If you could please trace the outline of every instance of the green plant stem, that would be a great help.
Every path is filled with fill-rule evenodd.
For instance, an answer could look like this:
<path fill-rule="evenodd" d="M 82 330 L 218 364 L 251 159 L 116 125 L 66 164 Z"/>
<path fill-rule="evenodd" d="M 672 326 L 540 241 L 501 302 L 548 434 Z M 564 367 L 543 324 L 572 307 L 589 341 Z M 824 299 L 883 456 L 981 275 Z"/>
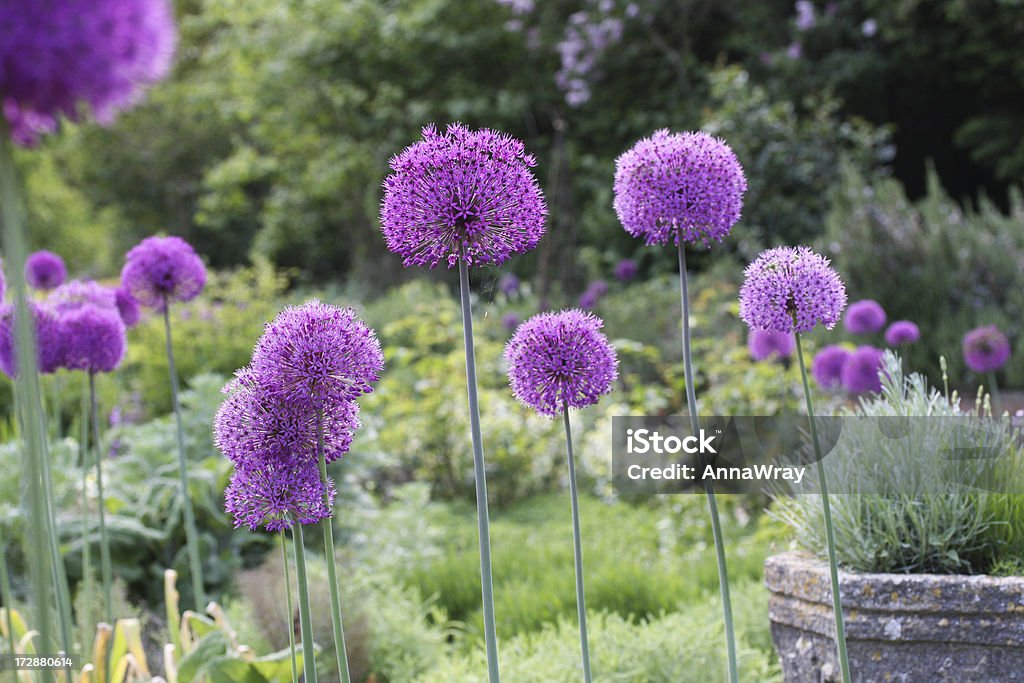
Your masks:
<path fill-rule="evenodd" d="M 468 400 L 474 464 L 482 590 L 483 620 L 489 683 L 499 683 L 500 679 L 495 621 L 489 526 L 488 502 L 486 484 L 486 470 L 482 442 L 478 399 L 468 267 L 463 254 L 459 256 L 460 292 L 464 337 Z"/>
<path fill-rule="evenodd" d="M 82 636 L 81 643 L 87 643 L 94 632 L 93 607 L 93 581 L 91 559 L 91 535 L 88 499 L 88 468 L 89 418 L 90 404 L 88 375 L 83 373 L 81 397 L 80 440 L 80 457 L 82 492 L 81 514 L 82 522 L 82 538 L 83 596 L 84 614 L 79 614 Z"/>
<path fill-rule="evenodd" d="M 822 461 L 822 453 L 815 420 L 812 400 L 802 348 L 802 341 L 799 333 L 795 333 L 795 337 L 810 428 L 816 459 L 816 465 L 822 502 L 830 573 L 830 581 L 836 629 L 836 637 L 843 683 L 851 683 L 851 678 L 847 650 L 844 619 L 842 608 L 834 536 L 825 470 Z"/>
<path fill-rule="evenodd" d="M 315 649 L 313 638 L 312 621 L 304 550 L 302 524 L 296 523 L 293 527 L 293 547 L 296 569 L 301 634 L 303 657 L 304 683 L 317 683 L 317 675 L 315 663 Z"/>
<path fill-rule="evenodd" d="M 583 672 L 585 683 L 591 683 L 592 679 L 586 616 L 582 550 L 579 507 L 574 455 L 568 407 L 566 404 L 563 408 L 563 418 L 565 431 L 573 532 L 576 593 L 578 620 Z"/>
<path fill-rule="evenodd" d="M 3 536 L 3 529 L 0 525 L 0 597 L 6 610 L 6 628 L 8 635 L 8 643 L 10 647 L 10 655 L 16 655 L 15 642 L 13 635 L 13 622 L 11 613 L 13 609 L 13 597 L 7 565 L 6 554 L 6 545 Z M 18 674 L 16 669 L 12 667 L 11 672 L 12 679 L 14 683 L 18 683 Z"/>
<path fill-rule="evenodd" d="M 294 628 L 294 609 L 292 596 L 290 572 L 290 565 L 286 547 L 285 531 L 282 529 L 279 533 L 281 551 L 282 555 L 285 589 L 286 605 L 288 618 L 287 623 L 291 664 L 292 683 L 297 683 L 298 677 L 296 659 L 296 648 Z"/>
<path fill-rule="evenodd" d="M 331 607 L 333 632 L 338 671 L 341 683 L 350 683 L 351 677 L 349 669 L 340 602 L 340 593 L 337 575 L 335 550 L 333 534 L 333 517 L 329 517 L 321 522 L 323 534 Z M 319 411 L 317 417 L 317 447 L 318 459 L 321 481 L 327 485 L 328 479 L 324 449 L 323 422 L 323 412 Z M 325 502 L 330 502 L 330 496 L 325 493 Z"/>
<path fill-rule="evenodd" d="M 1002 406 L 1001 396 L 996 379 L 996 375 L 994 371 L 989 371 L 989 381 L 990 385 L 989 392 L 991 396 L 991 412 L 993 416 L 997 416 L 1001 414 Z"/>
<path fill-rule="evenodd" d="M 713 482 L 710 478 L 701 477 L 708 505 L 716 553 L 718 571 L 726 640 L 728 672 L 730 683 L 738 683 L 738 669 L 734 627 L 724 541 Z M 692 434 L 697 435 L 700 429 L 692 363 L 691 338 L 689 323 L 689 306 L 685 249 L 683 242 L 680 238 L 677 246 L 680 281 L 683 356 L 688 412 Z"/>
<path fill-rule="evenodd" d="M 95 466 L 96 470 L 98 501 L 98 513 L 100 536 L 100 548 L 101 576 L 104 599 L 104 620 L 112 624 L 112 569 L 109 542 L 105 520 L 105 501 L 102 466 L 103 456 L 101 452 L 98 412 L 95 387 L 95 373 L 89 372 L 90 408 L 96 462 Z"/>
<path fill-rule="evenodd" d="M 168 362 L 172 401 L 176 421 L 178 465 L 186 539 L 187 551 L 189 559 L 193 596 L 197 610 L 201 612 L 205 610 L 206 600 L 198 535 L 193 508 L 188 486 L 187 461 L 185 455 L 185 447 L 184 432 L 179 397 L 179 383 L 174 359 L 169 310 L 170 303 L 165 296 L 163 315 L 165 327 L 166 350 Z"/>

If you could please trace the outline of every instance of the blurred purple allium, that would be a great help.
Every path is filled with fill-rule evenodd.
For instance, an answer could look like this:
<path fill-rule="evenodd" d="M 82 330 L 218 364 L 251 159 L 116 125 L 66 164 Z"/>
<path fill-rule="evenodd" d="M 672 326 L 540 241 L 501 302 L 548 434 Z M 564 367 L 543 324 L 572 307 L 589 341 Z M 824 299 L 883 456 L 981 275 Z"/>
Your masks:
<path fill-rule="evenodd" d="M 592 292 L 599 298 L 607 294 L 609 288 L 607 282 L 601 279 L 592 281 L 588 285 L 587 290 Z"/>
<path fill-rule="evenodd" d="M 812 363 L 811 373 L 819 386 L 825 389 L 836 389 L 841 386 L 843 369 L 851 354 L 846 348 L 836 345 L 827 345 L 816 354 Z"/>
<path fill-rule="evenodd" d="M 51 292 L 47 298 L 47 303 L 61 314 L 90 304 L 98 307 L 111 309 L 116 308 L 116 297 L 113 289 L 102 285 L 93 280 L 73 280 L 59 286 Z"/>
<path fill-rule="evenodd" d="M 25 264 L 25 280 L 30 287 L 39 290 L 51 290 L 63 284 L 67 276 L 67 272 L 63 259 L 58 255 L 50 251 L 40 250 L 29 255 Z"/>
<path fill-rule="evenodd" d="M 793 60 L 799 60 L 802 55 L 802 46 L 800 42 L 794 41 L 788 46 L 786 51 L 787 57 Z"/>
<path fill-rule="evenodd" d="M 502 323 L 506 330 L 510 331 L 514 331 L 521 321 L 521 319 L 519 315 L 515 313 L 506 313 L 502 319 Z"/>
<path fill-rule="evenodd" d="M 380 215 L 383 233 L 389 250 L 402 256 L 404 266 L 434 266 L 443 263 L 452 268 L 463 258 L 468 266 L 487 264 L 500 265 L 513 255 L 533 249 L 544 233 L 547 210 L 540 187 L 531 169 L 537 163 L 519 140 L 489 129 L 471 130 L 455 122 L 441 134 L 432 125 L 423 129 L 423 139 L 407 147 L 390 160 L 392 172 L 384 181 L 384 194 Z"/>
<path fill-rule="evenodd" d="M 798 31 L 806 31 L 812 29 L 816 24 L 816 18 L 814 4 L 809 0 L 797 0 L 795 4 L 796 14 L 796 27 Z"/>
<path fill-rule="evenodd" d="M 795 349 L 795 336 L 790 332 L 778 332 L 765 330 L 753 329 L 749 331 L 747 347 L 751 356 L 754 360 L 760 361 L 772 358 L 782 359 L 790 357 Z"/>
<path fill-rule="evenodd" d="M 32 315 L 37 346 L 37 359 L 39 372 L 49 374 L 63 366 L 66 358 L 67 336 L 64 331 L 63 317 L 47 304 L 36 302 L 28 302 L 29 308 Z M 0 309 L 0 369 L 11 377 L 15 377 L 17 362 L 15 339 L 15 307 L 9 304 L 1 304 Z"/>
<path fill-rule="evenodd" d="M 498 289 L 506 296 L 510 296 L 518 292 L 521 283 L 519 278 L 515 274 L 507 273 L 502 275 L 498 282 Z"/>
<path fill-rule="evenodd" d="M 631 259 L 622 259 L 614 266 L 614 277 L 621 282 L 627 282 L 632 280 L 638 275 L 638 266 L 635 260 Z"/>
<path fill-rule="evenodd" d="M 330 517 L 336 491 L 332 480 L 322 483 L 317 462 L 268 457 L 250 466 L 236 469 L 225 492 L 225 509 L 233 518 L 236 529 L 244 526 L 254 531 L 262 527 L 269 531 L 277 531 L 291 527 L 296 522 L 306 525 L 313 524 Z"/>
<path fill-rule="evenodd" d="M 885 311 L 878 302 L 870 299 L 865 299 L 852 303 L 847 310 L 844 320 L 844 327 L 849 333 L 860 335 L 867 335 L 879 332 L 885 325 L 887 318 Z"/>
<path fill-rule="evenodd" d="M 888 345 L 893 347 L 914 343 L 920 340 L 920 331 L 917 325 L 910 321 L 904 320 L 900 320 L 892 323 L 885 332 L 885 340 Z"/>
<path fill-rule="evenodd" d="M 803 333 L 810 332 L 818 323 L 830 330 L 836 325 L 846 304 L 845 288 L 838 274 L 831 268 L 828 260 L 805 247 L 777 247 L 764 252 L 745 269 L 745 281 L 740 291 L 740 317 L 753 329 Z"/>
<path fill-rule="evenodd" d="M 122 286 L 115 289 L 115 301 L 116 307 L 126 327 L 132 327 L 137 324 L 141 316 L 140 308 L 139 304 L 127 289 Z"/>
<path fill-rule="evenodd" d="M 678 243 L 680 238 L 688 243 L 720 242 L 740 218 L 747 183 L 741 166 L 731 148 L 723 141 L 702 132 L 671 133 L 664 129 L 640 141 L 617 159 L 614 186 L 614 208 L 621 223 L 630 235 L 643 238 L 647 245 Z"/>
<path fill-rule="evenodd" d="M 143 306 L 162 312 L 170 301 L 186 302 L 192 300 L 202 292 L 206 282 L 206 270 L 201 260 L 190 245 L 180 237 L 148 237 L 129 251 L 121 275 L 122 286 Z"/>
<path fill-rule="evenodd" d="M 109 372 L 113 371 L 124 357 L 126 347 L 125 326 L 116 308 L 107 308 L 88 303 L 62 314 L 61 322 L 65 337 L 63 366 L 71 370 L 83 370 L 90 373 Z"/>
<path fill-rule="evenodd" d="M 60 116 L 77 121 L 85 104 L 98 121 L 105 124 L 112 122 L 117 112 L 130 106 L 138 100 L 143 88 L 160 80 L 170 71 L 176 40 L 172 8 L 168 0 L 0 0 L 0 103 L 17 142 L 27 145 L 34 143 L 40 133 L 54 130 Z"/>
<path fill-rule="evenodd" d="M 877 20 L 868 17 L 861 25 L 861 31 L 863 36 L 870 38 L 877 34 L 878 26 Z"/>
<path fill-rule="evenodd" d="M 567 310 L 559 312 L 539 314 L 529 319 L 520 326 L 506 346 L 504 355 L 508 365 L 508 374 L 512 391 L 518 400 L 543 415 L 556 416 L 564 407 L 581 408 L 596 403 L 601 396 L 609 392 L 617 375 L 618 360 L 614 348 L 600 331 L 604 322 L 591 314 L 578 310 Z"/>
<path fill-rule="evenodd" d="M 872 346 L 861 346 L 852 352 L 843 366 L 841 377 L 842 387 L 851 394 L 860 394 L 870 392 L 877 393 L 881 391 L 881 380 L 879 374 L 882 364 L 884 352 L 880 349 Z"/>
<path fill-rule="evenodd" d="M 1011 350 L 1008 338 L 994 325 L 988 325 L 974 329 L 967 333 L 963 339 L 963 354 L 965 362 L 972 371 L 981 373 L 995 371 L 1003 367 L 1010 358 Z"/>
<path fill-rule="evenodd" d="M 352 309 L 326 305 L 315 299 L 300 306 L 285 308 L 265 329 L 254 350 L 251 366 L 268 393 L 276 400 L 320 410 L 340 401 L 350 401 L 373 390 L 372 383 L 377 381 L 385 363 L 381 346 L 374 332 L 360 320 Z"/>

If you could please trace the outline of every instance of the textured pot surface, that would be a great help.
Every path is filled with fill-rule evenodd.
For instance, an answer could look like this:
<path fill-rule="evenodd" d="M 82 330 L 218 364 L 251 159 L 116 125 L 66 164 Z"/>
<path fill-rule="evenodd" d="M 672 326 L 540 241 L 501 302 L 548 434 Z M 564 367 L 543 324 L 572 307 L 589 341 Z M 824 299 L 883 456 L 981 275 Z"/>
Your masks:
<path fill-rule="evenodd" d="M 865 574 L 840 571 L 840 583 L 852 677 L 855 683 L 1009 683 L 1024 682 L 1024 577 L 952 576 L 916 574 Z M 828 564 L 800 553 L 786 553 L 767 558 L 765 569 L 766 584 L 770 592 L 769 613 L 773 638 L 781 659 L 786 683 L 824 683 L 841 680 L 835 643 Z"/>

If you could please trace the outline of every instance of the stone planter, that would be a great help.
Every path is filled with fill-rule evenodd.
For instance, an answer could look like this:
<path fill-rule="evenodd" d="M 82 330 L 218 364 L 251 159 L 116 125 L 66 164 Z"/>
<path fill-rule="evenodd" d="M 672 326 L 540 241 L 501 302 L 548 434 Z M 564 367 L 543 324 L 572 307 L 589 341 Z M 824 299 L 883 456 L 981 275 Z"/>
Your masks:
<path fill-rule="evenodd" d="M 989 576 L 873 574 L 839 572 L 852 677 L 855 683 L 1007 683 L 1024 681 L 1024 577 L 994 578 Z M 766 583 L 770 592 L 769 611 L 772 636 L 782 664 L 786 683 L 826 683 L 841 680 L 836 649 L 827 563 L 798 553 L 785 553 L 768 558 L 765 568 Z"/>

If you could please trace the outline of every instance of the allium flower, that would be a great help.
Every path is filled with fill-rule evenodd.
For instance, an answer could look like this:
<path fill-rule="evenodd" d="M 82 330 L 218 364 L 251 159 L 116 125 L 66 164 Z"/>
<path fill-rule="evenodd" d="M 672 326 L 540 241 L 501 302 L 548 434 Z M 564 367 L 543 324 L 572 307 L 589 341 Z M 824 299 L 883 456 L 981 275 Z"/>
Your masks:
<path fill-rule="evenodd" d="M 514 331 L 521 321 L 521 319 L 519 315 L 515 313 L 508 313 L 503 318 L 502 323 L 506 330 L 510 331 Z"/>
<path fill-rule="evenodd" d="M 132 327 L 137 324 L 141 316 L 140 307 L 138 301 L 133 297 L 129 291 L 122 286 L 115 290 L 115 301 L 116 307 L 126 327 Z"/>
<path fill-rule="evenodd" d="M 129 251 L 121 275 L 122 286 L 143 306 L 162 312 L 169 301 L 187 302 L 200 294 L 206 284 L 206 272 L 203 263 L 190 245 L 179 237 L 148 237 Z"/>
<path fill-rule="evenodd" d="M 595 294 L 599 298 L 604 296 L 609 290 L 608 284 L 603 280 L 595 280 L 590 282 L 587 289 Z"/>
<path fill-rule="evenodd" d="M 65 363 L 67 339 L 62 317 L 49 306 L 35 302 L 29 302 L 29 308 L 32 314 L 37 346 L 37 359 L 39 372 L 46 374 L 53 373 Z M 0 369 L 11 377 L 16 376 L 17 362 L 15 338 L 15 307 L 9 304 L 1 304 L 0 309 Z"/>
<path fill-rule="evenodd" d="M 547 210 L 540 187 L 531 169 L 536 163 L 535 158 L 525 152 L 523 143 L 511 137 L 488 129 L 473 131 L 455 122 L 442 135 L 432 125 L 423 129 L 423 139 L 409 146 L 391 160 L 392 174 L 385 179 L 380 218 L 388 249 L 402 256 L 404 266 L 424 265 L 432 268 L 443 262 L 451 269 L 463 257 L 467 265 L 501 264 L 513 255 L 534 249 L 544 232 Z"/>
<path fill-rule="evenodd" d="M 841 375 L 842 387 L 851 394 L 860 394 L 868 392 L 877 393 L 881 391 L 881 381 L 879 374 L 882 364 L 884 352 L 880 349 L 872 346 L 861 346 L 852 352 L 843 367 Z"/>
<path fill-rule="evenodd" d="M 278 531 L 289 528 L 296 522 L 303 524 L 313 524 L 330 517 L 336 491 L 332 481 L 322 482 L 317 464 L 313 462 L 267 457 L 249 467 L 237 467 L 225 492 L 225 510 L 233 516 L 236 529 L 244 526 L 254 531 L 262 527 L 269 531 Z"/>
<path fill-rule="evenodd" d="M 58 116 L 77 121 L 84 103 L 101 123 L 111 123 L 116 112 L 133 104 L 139 97 L 141 88 L 156 82 L 166 75 L 171 65 L 176 38 L 171 5 L 167 0 L 0 0 L 0 102 L 17 141 L 23 144 L 32 144 L 41 132 L 54 130 Z"/>
<path fill-rule="evenodd" d="M 561 312 L 539 314 L 523 323 L 506 346 L 504 355 L 509 367 L 508 374 L 513 393 L 519 401 L 544 415 L 554 416 L 566 408 L 581 408 L 596 403 L 601 396 L 609 392 L 617 375 L 618 360 L 614 348 L 600 331 L 603 323 L 599 318 L 579 310 L 566 310 Z"/>
<path fill-rule="evenodd" d="M 42 250 L 33 253 L 26 259 L 24 276 L 27 283 L 30 287 L 40 290 L 51 290 L 63 284 L 67 276 L 67 272 L 64 262 L 59 255 L 49 251 Z"/>
<path fill-rule="evenodd" d="M 83 370 L 90 373 L 107 372 L 114 370 L 124 357 L 126 347 L 125 326 L 116 308 L 107 308 L 88 303 L 63 314 L 61 320 L 65 337 L 64 360 L 63 366 L 72 370 Z"/>
<path fill-rule="evenodd" d="M 904 320 L 900 320 L 892 323 L 885 332 L 885 340 L 888 345 L 893 347 L 914 343 L 920 340 L 920 331 L 917 325 L 910 321 Z"/>
<path fill-rule="evenodd" d="M 963 356 L 968 367 L 975 372 L 990 372 L 998 370 L 1004 366 L 1009 359 L 1011 352 L 1010 343 L 1005 335 L 994 324 L 977 328 L 967 333 L 963 340 Z"/>
<path fill-rule="evenodd" d="M 629 259 L 623 259 L 616 264 L 613 271 L 616 279 L 622 282 L 627 282 L 633 280 L 636 276 L 638 272 L 638 266 L 635 260 Z"/>
<path fill-rule="evenodd" d="M 643 237 L 647 245 L 687 242 L 708 244 L 712 241 L 720 242 L 739 219 L 747 184 L 742 168 L 731 148 L 723 141 L 701 132 L 674 134 L 665 129 L 639 141 L 617 160 L 614 187 L 614 207 L 620 221 L 630 236 Z"/>
<path fill-rule="evenodd" d="M 844 327 L 849 333 L 860 335 L 867 335 L 876 333 L 882 329 L 885 325 L 887 317 L 885 311 L 877 301 L 866 299 L 852 303 L 847 310 L 844 320 Z"/>
<path fill-rule="evenodd" d="M 851 354 L 846 348 L 836 345 L 829 345 L 820 350 L 812 362 L 811 373 L 820 387 L 827 389 L 835 389 L 841 386 L 843 369 Z"/>
<path fill-rule="evenodd" d="M 839 276 L 830 266 L 828 260 L 805 247 L 777 247 L 764 252 L 745 269 L 745 281 L 740 291 L 740 317 L 753 329 L 805 333 L 810 331 L 819 323 L 831 330 L 838 321 L 846 302 L 845 288 Z"/>
<path fill-rule="evenodd" d="M 47 298 L 47 303 L 60 313 L 64 313 L 89 304 L 103 308 L 116 309 L 116 296 L 114 290 L 104 286 L 92 280 L 73 280 L 55 288 Z"/>
<path fill-rule="evenodd" d="M 506 296 L 510 296 L 518 292 L 521 283 L 519 278 L 515 274 L 507 273 L 500 278 L 498 284 L 498 289 Z"/>
<path fill-rule="evenodd" d="M 253 353 L 251 369 L 258 374 L 267 391 L 277 400 L 320 409 L 339 401 L 349 401 L 372 391 L 372 383 L 378 380 L 384 361 L 380 344 L 374 332 L 361 321 L 350 308 L 340 308 L 312 300 L 300 306 L 287 308 L 268 324 Z"/>
<path fill-rule="evenodd" d="M 748 349 L 752 358 L 758 361 L 766 360 L 773 357 L 780 359 L 790 357 L 795 349 L 795 336 L 791 333 L 783 333 L 765 330 L 750 330 L 748 338 Z"/>
<path fill-rule="evenodd" d="M 795 7 L 797 13 L 796 22 L 796 26 L 799 31 L 806 31 L 812 29 L 816 24 L 816 15 L 814 5 L 810 0 L 797 0 Z"/>

